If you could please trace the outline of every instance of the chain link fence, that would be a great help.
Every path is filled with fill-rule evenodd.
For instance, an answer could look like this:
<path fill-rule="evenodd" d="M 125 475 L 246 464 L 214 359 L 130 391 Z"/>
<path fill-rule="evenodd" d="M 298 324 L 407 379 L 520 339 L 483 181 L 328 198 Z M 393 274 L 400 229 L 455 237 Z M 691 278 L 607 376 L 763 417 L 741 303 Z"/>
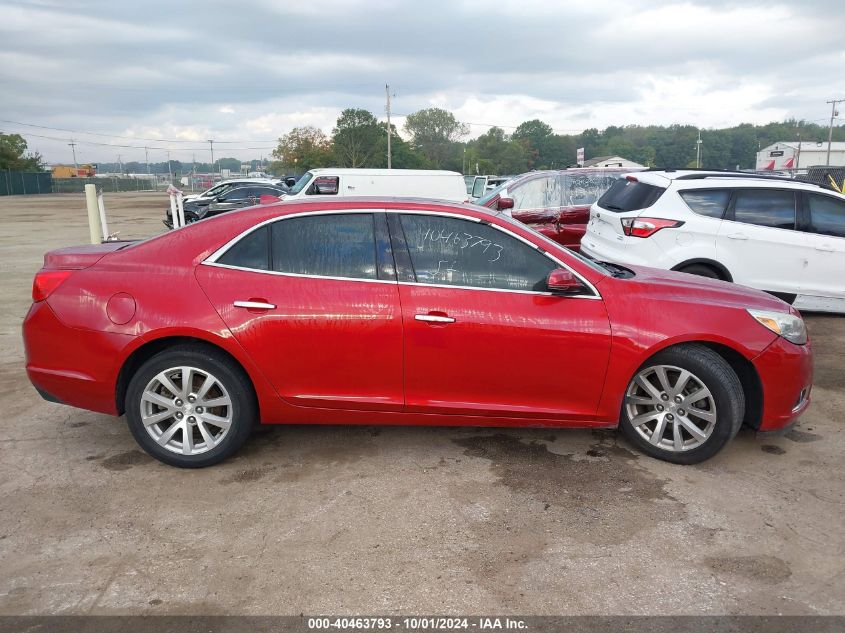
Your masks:
<path fill-rule="evenodd" d="M 21 195 L 47 193 L 52 193 L 53 180 L 50 172 L 25 172 L 4 170 L 0 172 L 0 196 L 7 195 Z"/>
<path fill-rule="evenodd" d="M 125 192 L 158 191 L 166 190 L 169 182 L 143 178 L 98 177 L 92 178 L 53 178 L 50 172 L 25 172 L 4 170 L 0 172 L 0 196 L 60 193 L 82 193 L 86 184 L 95 184 L 101 190 L 105 192 Z"/>

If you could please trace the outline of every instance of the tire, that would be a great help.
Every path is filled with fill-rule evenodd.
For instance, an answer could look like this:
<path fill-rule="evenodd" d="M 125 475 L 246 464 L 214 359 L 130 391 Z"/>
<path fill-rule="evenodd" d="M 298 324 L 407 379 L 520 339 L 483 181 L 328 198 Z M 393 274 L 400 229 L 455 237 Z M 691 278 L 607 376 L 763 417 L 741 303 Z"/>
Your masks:
<path fill-rule="evenodd" d="M 681 268 L 678 272 L 682 272 L 713 279 L 723 280 L 723 278 L 716 269 L 705 264 L 694 264 Z"/>
<path fill-rule="evenodd" d="M 644 453 L 656 458 L 678 464 L 693 464 L 705 461 L 720 451 L 736 434 L 741 426 L 745 410 L 745 396 L 739 378 L 727 362 L 711 349 L 699 344 L 687 344 L 666 349 L 658 353 L 641 366 L 632 378 L 624 395 L 620 418 L 620 427 L 625 436 Z M 675 391 L 685 376 L 684 372 L 690 372 L 679 392 Z M 652 388 L 648 388 L 642 381 L 648 382 Z M 663 388 L 668 383 L 670 389 Z"/>
<path fill-rule="evenodd" d="M 128 386 L 125 405 L 127 421 L 131 432 L 138 444 L 151 456 L 169 465 L 185 468 L 199 468 L 217 464 L 236 452 L 248 438 L 257 418 L 256 398 L 251 383 L 243 370 L 222 352 L 201 345 L 178 345 L 157 354 L 144 363 L 135 373 Z M 186 373 L 190 384 L 186 390 L 184 383 Z"/>

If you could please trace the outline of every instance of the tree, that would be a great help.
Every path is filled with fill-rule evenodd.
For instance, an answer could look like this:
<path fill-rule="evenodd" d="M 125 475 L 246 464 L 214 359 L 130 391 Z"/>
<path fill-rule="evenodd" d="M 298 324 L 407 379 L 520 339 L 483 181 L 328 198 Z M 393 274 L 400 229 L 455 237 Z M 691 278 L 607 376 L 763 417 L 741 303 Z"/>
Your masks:
<path fill-rule="evenodd" d="M 428 108 L 409 115 L 406 120 L 405 129 L 411 136 L 411 146 L 423 155 L 431 167 L 438 168 L 453 166 L 456 162 L 460 166 L 462 149 L 458 141 L 469 133 L 469 127 L 457 121 L 452 113 L 439 108 Z"/>
<path fill-rule="evenodd" d="M 272 153 L 275 158 L 279 159 L 284 169 L 291 170 L 296 173 L 301 173 L 316 167 L 322 167 L 331 165 L 333 158 L 331 142 L 321 130 L 312 126 L 293 128 L 288 134 L 280 137 L 278 146 Z"/>
<path fill-rule="evenodd" d="M 508 174 L 525 172 L 527 168 L 527 156 L 523 145 L 507 137 L 502 129 L 497 127 L 492 127 L 487 132 L 468 144 L 466 156 L 467 160 L 466 171 L 470 173 L 495 174 Z"/>
<path fill-rule="evenodd" d="M 336 163 L 344 167 L 358 167 L 369 166 L 379 146 L 379 142 L 386 131 L 379 124 L 374 115 L 366 110 L 349 108 L 342 111 L 334 129 L 332 141 Z"/>
<path fill-rule="evenodd" d="M 239 173 L 241 168 L 241 161 L 237 159 L 233 158 L 221 158 L 216 161 L 218 169 L 227 169 L 233 172 Z"/>
<path fill-rule="evenodd" d="M 512 138 L 522 144 L 528 155 L 528 169 L 541 169 L 550 168 L 552 162 L 550 142 L 553 138 L 553 129 L 547 124 L 537 119 L 533 119 L 520 124 L 512 134 Z"/>
<path fill-rule="evenodd" d="M 4 170 L 27 171 L 42 171 L 43 159 L 39 153 L 27 153 L 27 144 L 24 138 L 18 134 L 6 134 L 0 133 L 0 169 Z"/>

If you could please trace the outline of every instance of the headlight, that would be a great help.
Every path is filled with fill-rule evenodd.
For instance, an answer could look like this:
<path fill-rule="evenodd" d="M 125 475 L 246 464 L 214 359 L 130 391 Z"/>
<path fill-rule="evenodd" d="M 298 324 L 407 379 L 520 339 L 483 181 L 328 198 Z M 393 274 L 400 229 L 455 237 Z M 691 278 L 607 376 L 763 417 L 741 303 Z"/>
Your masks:
<path fill-rule="evenodd" d="M 800 317 L 787 313 L 759 310 L 748 309 L 747 312 L 757 321 L 768 329 L 789 341 L 798 345 L 804 345 L 807 341 L 807 334 L 805 325 L 803 321 Z"/>

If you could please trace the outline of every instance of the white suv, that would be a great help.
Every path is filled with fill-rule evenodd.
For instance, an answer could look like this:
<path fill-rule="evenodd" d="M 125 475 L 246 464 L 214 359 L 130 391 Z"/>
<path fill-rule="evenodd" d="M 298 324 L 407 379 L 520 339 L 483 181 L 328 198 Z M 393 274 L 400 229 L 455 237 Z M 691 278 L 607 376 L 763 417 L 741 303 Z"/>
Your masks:
<path fill-rule="evenodd" d="M 845 313 L 845 196 L 809 183 L 737 172 L 717 172 L 682 170 L 636 172 L 618 181 L 591 207 L 589 224 L 581 243 L 581 252 L 598 260 L 676 270 L 731 281 L 770 292 L 802 309 Z"/>

